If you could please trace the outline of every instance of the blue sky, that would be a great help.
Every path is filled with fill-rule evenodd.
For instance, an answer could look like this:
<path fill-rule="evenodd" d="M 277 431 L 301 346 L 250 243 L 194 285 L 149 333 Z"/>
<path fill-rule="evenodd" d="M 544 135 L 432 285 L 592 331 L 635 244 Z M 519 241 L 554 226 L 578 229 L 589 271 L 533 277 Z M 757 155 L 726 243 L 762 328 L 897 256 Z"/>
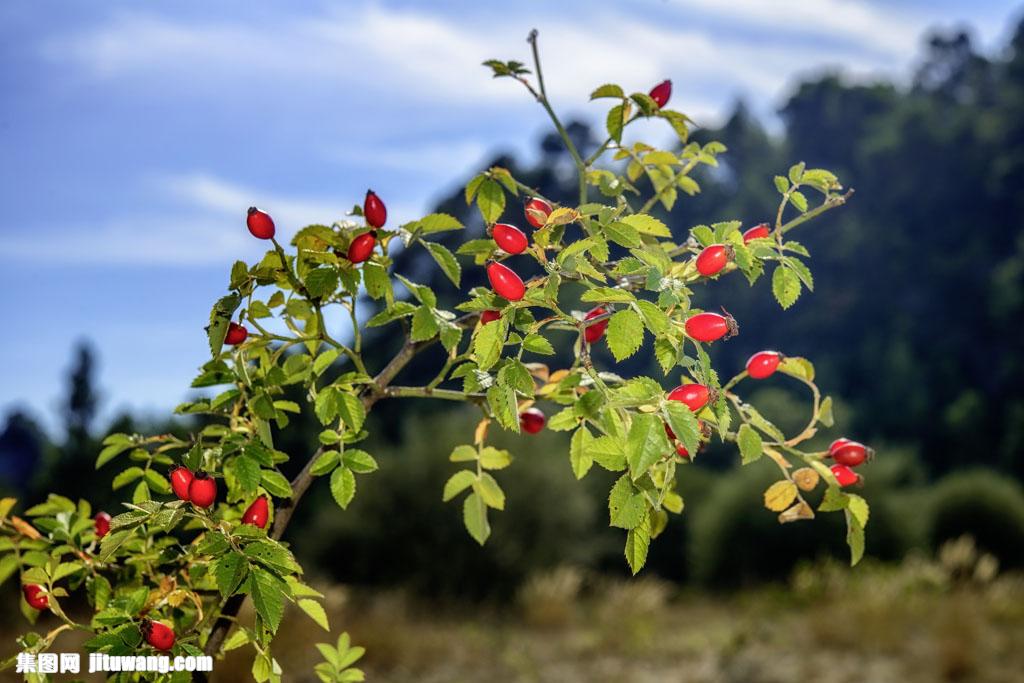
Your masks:
<path fill-rule="evenodd" d="M 243 229 L 244 209 L 254 203 L 271 211 L 285 237 L 306 223 L 336 220 L 371 186 L 387 199 L 394 224 L 417 217 L 495 149 L 530 153 L 544 127 L 544 113 L 509 81 L 492 81 L 478 64 L 487 57 L 528 59 L 525 35 L 535 26 L 541 33 L 546 79 L 553 102 L 561 111 L 597 121 L 602 106 L 586 102 L 591 87 L 610 80 L 641 90 L 666 77 L 675 81 L 674 105 L 711 124 L 740 96 L 769 117 L 796 77 L 835 67 L 857 78 L 907 78 L 926 29 L 968 24 L 983 47 L 1001 46 L 1010 20 L 1018 15 L 1013 2 L 869 2 L 862 0 L 640 0 L 633 2 L 562 2 L 349 2 L 3 3 L 0 7 L 0 249 L 6 347 L 0 357 L 0 413 L 21 405 L 52 427 L 73 343 L 88 338 L 100 352 L 104 416 L 125 408 L 152 414 L 166 410 L 186 396 L 189 379 L 208 354 L 202 328 L 211 302 L 224 291 L 229 265 L 236 258 L 256 258 L 261 250 Z"/>

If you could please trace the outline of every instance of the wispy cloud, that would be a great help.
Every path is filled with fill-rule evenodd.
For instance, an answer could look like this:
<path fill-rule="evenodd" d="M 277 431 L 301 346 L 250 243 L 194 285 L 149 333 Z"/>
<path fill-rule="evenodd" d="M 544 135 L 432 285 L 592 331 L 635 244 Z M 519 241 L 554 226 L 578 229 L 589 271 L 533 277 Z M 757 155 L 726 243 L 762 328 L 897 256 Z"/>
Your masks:
<path fill-rule="evenodd" d="M 530 104 L 512 83 L 488 80 L 479 65 L 484 58 L 524 58 L 526 23 L 502 20 L 484 10 L 448 15 L 423 9 L 395 9 L 369 5 L 338 12 L 270 22 L 198 23 L 186 19 L 136 13 L 115 15 L 107 22 L 48 43 L 44 52 L 53 59 L 74 61 L 95 78 L 108 79 L 141 76 L 158 83 L 160 74 L 176 76 L 184 90 L 201 87 L 204 80 L 250 87 L 256 81 L 273 90 L 293 86 L 345 93 L 367 108 L 423 101 L 438 106 L 470 103 L 476 107 L 501 106 L 513 101 Z M 738 35 L 710 35 L 681 20 L 672 24 L 644 19 L 642 13 L 597 9 L 578 18 L 553 15 L 541 22 L 548 74 L 561 100 L 584 100 L 593 86 L 611 79 L 639 89 L 669 74 L 683 83 L 745 90 L 760 95 L 775 92 L 792 72 L 823 61 L 823 48 L 797 40 L 751 41 Z M 885 67 L 894 53 L 912 54 L 919 24 L 853 0 L 759 2 L 750 0 L 721 3 L 710 0 L 679 0 L 680 9 L 731 18 L 766 28 L 788 27 L 848 38 L 852 45 L 835 44 L 827 53 L 829 59 L 857 70 Z"/>

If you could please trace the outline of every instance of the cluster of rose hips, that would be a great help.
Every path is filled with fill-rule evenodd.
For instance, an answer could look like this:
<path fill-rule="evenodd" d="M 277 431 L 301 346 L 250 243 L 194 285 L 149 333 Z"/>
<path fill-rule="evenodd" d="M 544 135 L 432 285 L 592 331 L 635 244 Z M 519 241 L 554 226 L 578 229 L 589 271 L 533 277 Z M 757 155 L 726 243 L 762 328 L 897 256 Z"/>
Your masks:
<path fill-rule="evenodd" d="M 521 278 L 509 267 L 496 261 L 491 261 L 486 267 L 487 276 L 494 292 L 509 301 L 520 301 L 525 294 L 525 286 Z M 525 251 L 529 243 L 527 236 L 513 224 L 497 223 L 491 230 L 491 235 L 498 247 L 510 255 L 517 255 Z M 544 226 L 553 209 L 547 201 L 539 198 L 532 198 L 526 203 L 524 212 L 527 222 L 536 229 Z M 481 317 L 484 323 L 494 320 L 501 314 L 497 311 L 486 311 Z"/>
<path fill-rule="evenodd" d="M 862 478 L 852 469 L 872 459 L 875 451 L 863 444 L 843 437 L 834 441 L 829 446 L 827 457 L 833 459 L 835 463 L 829 468 L 839 485 L 844 488 L 858 483 Z"/>

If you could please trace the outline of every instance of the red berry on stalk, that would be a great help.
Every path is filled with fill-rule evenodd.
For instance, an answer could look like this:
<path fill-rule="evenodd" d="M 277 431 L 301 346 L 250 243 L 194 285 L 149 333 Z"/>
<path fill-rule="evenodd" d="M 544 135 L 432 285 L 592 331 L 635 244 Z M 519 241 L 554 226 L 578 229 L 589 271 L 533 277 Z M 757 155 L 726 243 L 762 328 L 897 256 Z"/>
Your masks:
<path fill-rule="evenodd" d="M 664 80 L 649 91 L 649 95 L 655 102 L 659 108 L 663 108 L 668 102 L 672 93 L 672 84 L 671 80 Z"/>
<path fill-rule="evenodd" d="M 103 511 L 99 511 L 94 518 L 94 527 L 97 538 L 102 538 L 109 533 L 111 520 L 111 516 L 107 513 Z"/>
<path fill-rule="evenodd" d="M 587 343 L 592 344 L 600 340 L 603 336 L 609 324 L 609 319 L 606 318 L 586 327 L 584 333 Z M 586 313 L 584 320 L 590 320 L 603 315 L 609 311 L 603 307 L 597 307 Z"/>
<path fill-rule="evenodd" d="M 731 259 L 733 255 L 733 251 L 731 247 L 721 244 L 713 244 L 703 249 L 696 259 L 696 268 L 701 275 L 708 277 L 718 274 L 728 263 Z"/>
<path fill-rule="evenodd" d="M 851 441 L 853 440 L 843 437 L 833 441 L 830 445 L 828 451 L 830 458 L 834 451 L 844 444 L 853 442 Z"/>
<path fill-rule="evenodd" d="M 173 647 L 176 638 L 173 629 L 160 622 L 145 619 L 141 622 L 140 629 L 147 643 L 158 650 L 167 651 Z"/>
<path fill-rule="evenodd" d="M 836 463 L 850 467 L 856 467 L 864 463 L 871 456 L 871 451 L 867 447 L 860 443 L 852 441 L 848 441 L 834 449 L 830 449 L 830 454 Z"/>
<path fill-rule="evenodd" d="M 209 507 L 214 503 L 217 491 L 217 487 L 215 479 L 203 472 L 198 472 L 194 476 L 188 490 L 188 498 L 195 506 L 203 508 Z"/>
<path fill-rule="evenodd" d="M 697 341 L 704 342 L 712 342 L 722 338 L 728 338 L 738 334 L 738 326 L 730 314 L 722 315 L 710 312 L 705 312 L 694 315 L 686 320 L 685 329 L 688 336 Z"/>
<path fill-rule="evenodd" d="M 248 335 L 248 330 L 243 326 L 234 322 L 230 322 L 225 337 L 225 343 L 231 345 L 237 345 L 243 343 L 246 339 Z"/>
<path fill-rule="evenodd" d="M 251 234 L 260 239 L 270 239 L 274 237 L 275 233 L 275 225 L 273 220 L 269 214 L 255 207 L 248 207 L 246 223 Z"/>
<path fill-rule="evenodd" d="M 708 402 L 710 398 L 710 391 L 708 387 L 704 385 L 693 383 L 695 384 L 685 384 L 675 388 L 667 396 L 668 400 L 677 401 L 685 404 L 692 412 L 696 412 L 703 408 Z"/>
<path fill-rule="evenodd" d="M 525 216 L 529 224 L 536 228 L 541 228 L 546 224 L 547 218 L 553 211 L 552 206 L 545 200 L 538 198 L 532 198 L 525 204 Z"/>
<path fill-rule="evenodd" d="M 43 588 L 36 584 L 25 584 L 22 588 L 25 599 L 28 605 L 33 608 L 40 611 L 46 609 L 49 603 L 48 596 L 43 592 Z"/>
<path fill-rule="evenodd" d="M 690 459 L 690 454 L 687 448 L 680 442 L 676 444 L 676 453 L 683 458 Z"/>
<path fill-rule="evenodd" d="M 367 224 L 374 228 L 380 228 L 386 223 L 387 213 L 386 207 L 378 195 L 371 190 L 368 190 L 365 197 L 363 211 Z"/>
<path fill-rule="evenodd" d="M 529 434 L 535 434 L 541 431 L 544 427 L 546 423 L 546 416 L 541 410 L 532 407 L 523 411 L 519 416 L 521 429 Z"/>
<path fill-rule="evenodd" d="M 242 523 L 252 525 L 262 529 L 266 527 L 269 515 L 269 508 L 266 496 L 259 496 L 244 512 L 242 518 Z"/>
<path fill-rule="evenodd" d="M 749 229 L 743 233 L 743 237 L 744 245 L 755 239 L 770 237 L 770 229 L 768 223 L 762 223 Z"/>
<path fill-rule="evenodd" d="M 175 495 L 181 500 L 189 500 L 189 488 L 194 478 L 193 473 L 187 468 L 183 466 L 179 466 L 170 472 L 169 477 L 172 489 Z"/>
<path fill-rule="evenodd" d="M 520 230 L 516 227 L 509 224 L 499 223 L 494 225 L 492 235 L 495 242 L 501 249 L 510 254 L 519 254 L 526 250 L 528 243 L 527 236 Z"/>
<path fill-rule="evenodd" d="M 525 286 L 522 280 L 514 271 L 500 263 L 492 262 L 487 267 L 487 272 L 488 278 L 493 290 L 499 295 L 510 301 L 518 301 L 522 299 L 525 294 Z"/>
<path fill-rule="evenodd" d="M 370 258 L 376 243 L 375 232 L 371 231 L 360 235 L 353 239 L 348 249 L 347 258 L 353 263 L 360 263 L 364 262 Z"/>
<path fill-rule="evenodd" d="M 487 324 L 494 321 L 499 319 L 501 315 L 501 312 L 497 310 L 484 310 L 480 315 L 480 320 L 482 324 Z"/>
<path fill-rule="evenodd" d="M 839 486 L 844 488 L 857 483 L 861 478 L 849 467 L 842 464 L 835 464 L 830 467 L 831 472 L 836 479 Z"/>
<path fill-rule="evenodd" d="M 760 380 L 768 377 L 774 373 L 780 364 L 782 357 L 777 351 L 766 351 L 757 352 L 749 358 L 746 365 L 746 370 L 751 378 Z"/>

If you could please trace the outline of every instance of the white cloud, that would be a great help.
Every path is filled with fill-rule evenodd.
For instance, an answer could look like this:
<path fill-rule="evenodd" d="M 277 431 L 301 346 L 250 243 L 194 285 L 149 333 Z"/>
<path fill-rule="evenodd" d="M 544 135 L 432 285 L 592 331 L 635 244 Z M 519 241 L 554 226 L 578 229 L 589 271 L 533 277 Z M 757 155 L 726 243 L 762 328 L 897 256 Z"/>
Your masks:
<path fill-rule="evenodd" d="M 204 80 L 222 87 L 250 88 L 257 81 L 270 96 L 295 88 L 354 97 L 367 108 L 413 106 L 416 102 L 464 108 L 531 104 L 523 89 L 508 80 L 491 80 L 479 64 L 484 58 L 518 58 L 528 62 L 527 22 L 502 20 L 477 12 L 446 16 L 421 9 L 387 9 L 372 5 L 312 18 L 278 19 L 270 23 L 202 23 L 143 14 L 119 14 L 105 24 L 48 43 L 44 50 L 51 59 L 74 61 L 97 79 L 140 77 L 158 85 L 170 77 L 186 90 L 202 87 Z M 755 41 L 733 34 L 714 35 L 696 28 L 681 15 L 675 26 L 645 18 L 642 12 L 595 11 L 569 19 L 552 12 L 540 24 L 548 88 L 555 104 L 584 102 L 593 86 L 610 80 L 643 89 L 669 74 L 685 92 L 687 83 L 695 84 L 688 96 L 697 97 L 697 87 L 729 92 L 739 89 L 758 95 L 774 94 L 792 72 L 829 60 L 856 69 L 888 67 L 893 51 L 912 55 L 918 28 L 913 23 L 850 0 L 780 0 L 781 5 L 748 0 L 720 3 L 713 0 L 679 0 L 684 8 L 770 27 L 795 25 L 858 39 L 860 46 L 883 46 L 884 56 L 846 47 L 805 44 L 795 40 Z"/>

